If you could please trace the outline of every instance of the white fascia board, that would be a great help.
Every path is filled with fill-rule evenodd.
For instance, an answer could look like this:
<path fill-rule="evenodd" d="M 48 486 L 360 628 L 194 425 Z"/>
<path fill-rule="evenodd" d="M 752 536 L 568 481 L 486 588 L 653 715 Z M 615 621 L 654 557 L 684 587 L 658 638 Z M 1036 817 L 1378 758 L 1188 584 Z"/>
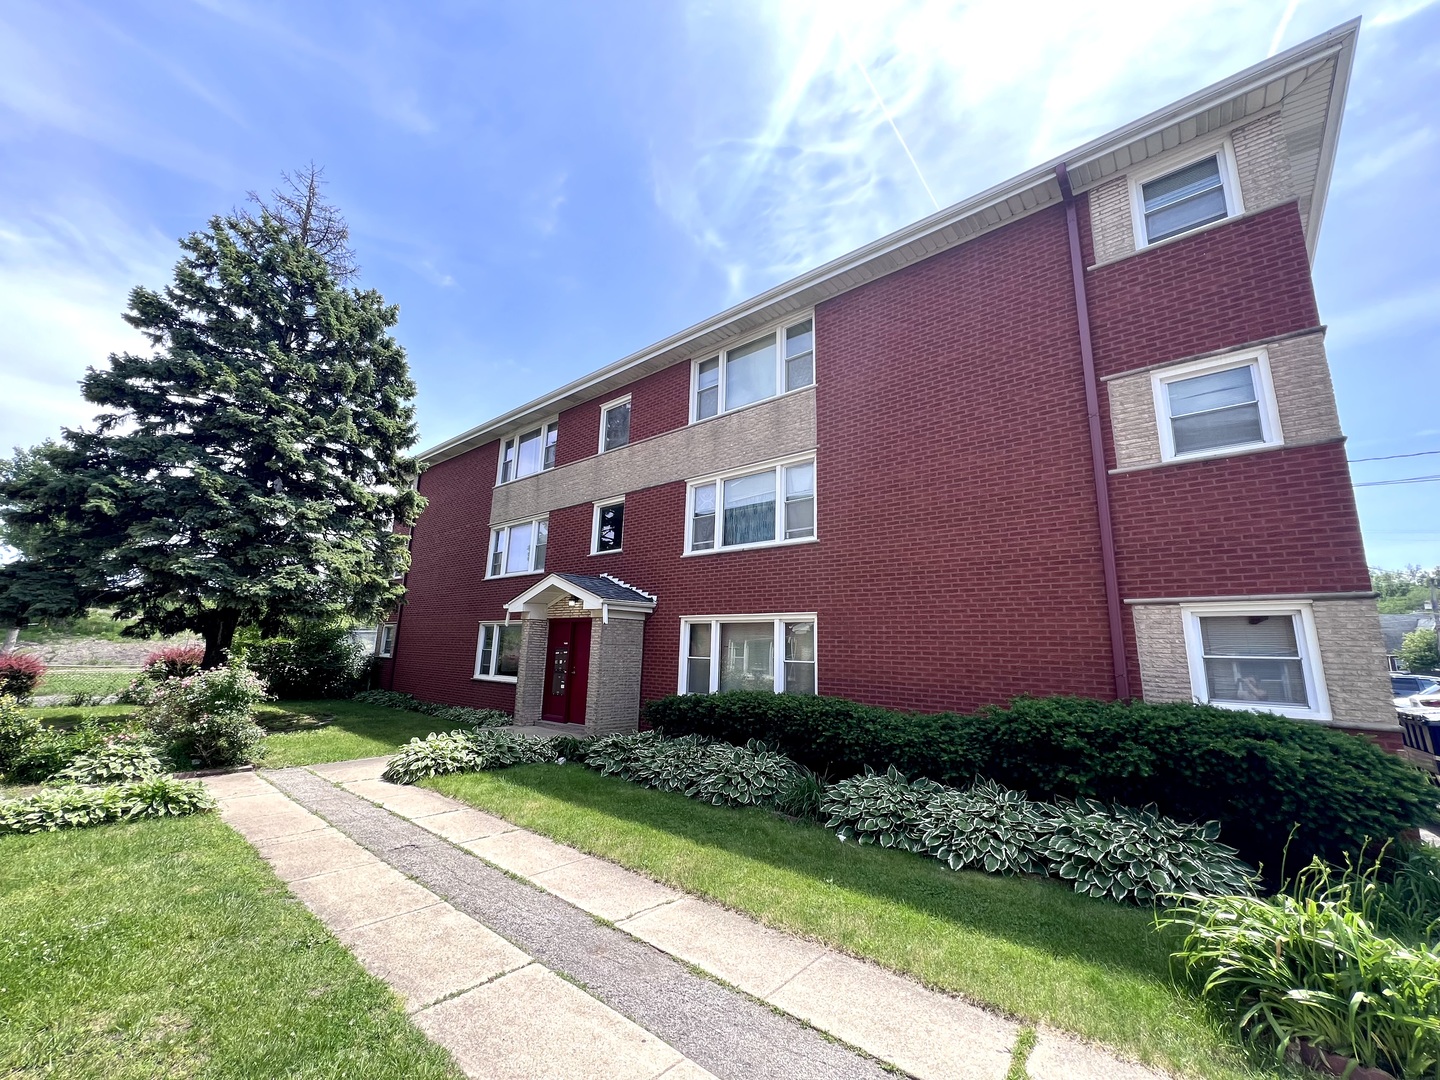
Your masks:
<path fill-rule="evenodd" d="M 1312 256 L 1329 180 L 1360 19 L 1353 19 L 1047 162 L 792 279 L 690 327 L 420 453 L 421 464 L 436 464 L 495 439 L 524 421 L 555 412 L 557 403 L 570 399 L 580 403 L 592 388 L 726 325 L 884 257 L 932 234 L 931 255 L 967 240 L 963 234 L 953 241 L 936 235 L 979 212 L 1040 189 L 1056 189 L 1056 168 L 1063 163 L 1069 171 L 1152 133 L 1333 54 L 1338 57 L 1317 182 L 1310 215 L 1310 244 Z M 1047 191 L 1026 214 L 1053 204 L 1058 199 Z M 909 260 L 897 260 L 884 274 L 911 264 Z M 1025 215 L 1010 215 L 1000 220 L 994 228 Z"/>

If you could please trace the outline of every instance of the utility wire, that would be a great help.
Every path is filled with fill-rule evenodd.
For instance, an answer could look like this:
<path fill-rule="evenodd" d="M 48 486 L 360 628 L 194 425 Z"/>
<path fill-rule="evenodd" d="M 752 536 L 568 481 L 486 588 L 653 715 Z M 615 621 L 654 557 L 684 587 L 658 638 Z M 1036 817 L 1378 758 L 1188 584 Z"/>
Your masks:
<path fill-rule="evenodd" d="M 1388 460 L 1440 454 L 1440 450 L 1387 455 L 1354 459 L 1347 459 L 1351 463 Z"/>
<path fill-rule="evenodd" d="M 1388 480 L 1375 481 L 1353 484 L 1354 487 L 1381 486 L 1440 481 L 1440 474 L 1434 475 Z"/>

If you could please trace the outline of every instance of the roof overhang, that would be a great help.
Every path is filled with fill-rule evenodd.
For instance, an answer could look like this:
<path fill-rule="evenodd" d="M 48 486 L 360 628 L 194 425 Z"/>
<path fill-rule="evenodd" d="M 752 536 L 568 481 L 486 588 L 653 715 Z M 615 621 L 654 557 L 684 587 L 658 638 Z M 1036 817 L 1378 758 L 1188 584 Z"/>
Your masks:
<path fill-rule="evenodd" d="M 801 275 L 429 449 L 418 455 L 426 466 L 445 461 L 555 413 L 612 391 L 636 378 L 713 349 L 721 343 L 987 233 L 1015 219 L 1062 201 L 1055 170 L 1062 164 L 1077 195 L 1137 162 L 1280 104 L 1319 66 L 1334 58 L 1310 199 L 1305 240 L 1313 259 L 1330 178 L 1360 22 L 1357 18 L 963 201 Z"/>
<path fill-rule="evenodd" d="M 554 602 L 568 598 L 576 602 L 576 611 L 598 611 L 606 622 L 612 614 L 635 616 L 649 615 L 655 609 L 656 599 L 630 586 L 624 587 L 631 595 L 624 598 L 599 593 L 560 574 L 550 574 L 506 604 L 507 614 L 528 613 L 534 615 L 543 615 Z"/>

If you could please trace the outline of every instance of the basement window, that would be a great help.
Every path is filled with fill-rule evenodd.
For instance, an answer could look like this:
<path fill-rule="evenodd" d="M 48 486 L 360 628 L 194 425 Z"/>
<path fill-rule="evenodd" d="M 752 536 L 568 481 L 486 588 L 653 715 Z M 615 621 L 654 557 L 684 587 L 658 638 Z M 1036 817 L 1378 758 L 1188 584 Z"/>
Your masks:
<path fill-rule="evenodd" d="M 484 623 L 480 625 L 474 674 L 475 679 L 511 682 L 518 681 L 519 660 L 521 643 L 522 624 Z"/>
<path fill-rule="evenodd" d="M 678 690 L 682 693 L 709 693 L 744 690 L 811 695 L 816 693 L 816 650 L 815 615 L 768 616 L 742 615 L 682 619 L 683 652 Z"/>
<path fill-rule="evenodd" d="M 1194 700 L 1221 707 L 1266 712 L 1307 719 L 1329 719 L 1329 704 L 1322 677 L 1313 615 L 1309 606 L 1254 603 L 1233 605 L 1195 605 L 1184 608 L 1186 646 Z"/>

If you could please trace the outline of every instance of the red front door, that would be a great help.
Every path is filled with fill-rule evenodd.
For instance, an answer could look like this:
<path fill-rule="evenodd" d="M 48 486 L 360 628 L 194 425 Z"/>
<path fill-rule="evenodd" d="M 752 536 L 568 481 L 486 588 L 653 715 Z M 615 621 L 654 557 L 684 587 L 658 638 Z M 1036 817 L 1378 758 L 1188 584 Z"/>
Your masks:
<path fill-rule="evenodd" d="M 550 619 L 549 626 L 546 679 L 542 716 L 544 720 L 580 724 L 585 722 L 591 628 L 591 620 L 587 618 L 574 619 Z"/>

